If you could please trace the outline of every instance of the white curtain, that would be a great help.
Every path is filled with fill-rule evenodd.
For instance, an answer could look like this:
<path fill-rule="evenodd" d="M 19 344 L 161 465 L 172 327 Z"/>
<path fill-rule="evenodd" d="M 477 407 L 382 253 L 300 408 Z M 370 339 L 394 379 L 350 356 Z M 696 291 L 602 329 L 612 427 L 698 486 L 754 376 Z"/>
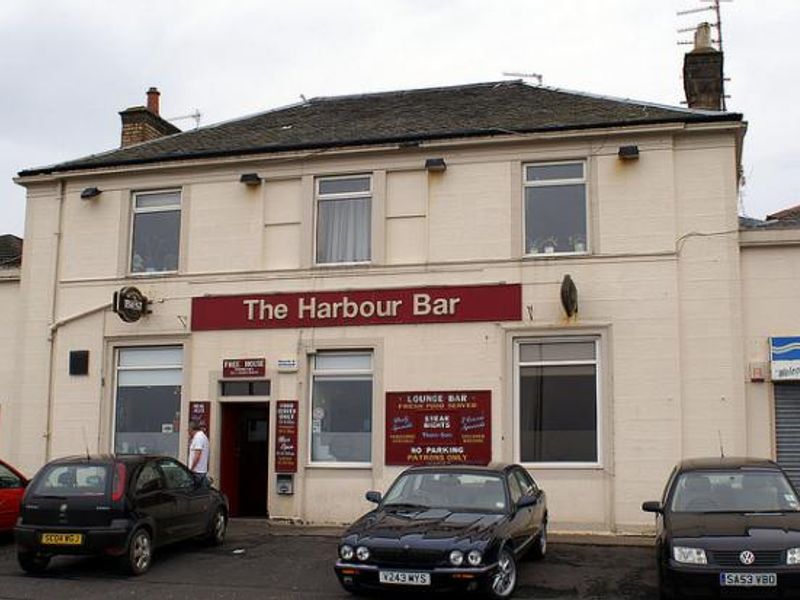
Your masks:
<path fill-rule="evenodd" d="M 371 198 L 353 198 L 351 199 L 319 200 L 318 218 L 317 263 L 356 262 L 370 260 L 371 240 Z"/>

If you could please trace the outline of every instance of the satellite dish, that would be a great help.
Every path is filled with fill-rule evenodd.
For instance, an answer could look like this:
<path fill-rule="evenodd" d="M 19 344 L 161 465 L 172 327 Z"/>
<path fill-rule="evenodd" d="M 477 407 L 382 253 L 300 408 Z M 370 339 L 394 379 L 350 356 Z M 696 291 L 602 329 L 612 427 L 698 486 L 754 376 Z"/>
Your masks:
<path fill-rule="evenodd" d="M 578 312 L 578 294 L 576 286 L 574 282 L 569 274 L 565 274 L 561 284 L 560 292 L 561 302 L 564 309 L 568 317 L 571 317 Z"/>

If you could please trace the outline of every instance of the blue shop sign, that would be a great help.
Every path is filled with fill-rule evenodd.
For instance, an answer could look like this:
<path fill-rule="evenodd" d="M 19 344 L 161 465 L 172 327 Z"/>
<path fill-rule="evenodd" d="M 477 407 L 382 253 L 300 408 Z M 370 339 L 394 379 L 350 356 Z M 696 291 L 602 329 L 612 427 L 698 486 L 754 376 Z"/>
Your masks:
<path fill-rule="evenodd" d="M 800 380 L 800 337 L 773 337 L 771 340 L 771 375 L 773 380 Z"/>

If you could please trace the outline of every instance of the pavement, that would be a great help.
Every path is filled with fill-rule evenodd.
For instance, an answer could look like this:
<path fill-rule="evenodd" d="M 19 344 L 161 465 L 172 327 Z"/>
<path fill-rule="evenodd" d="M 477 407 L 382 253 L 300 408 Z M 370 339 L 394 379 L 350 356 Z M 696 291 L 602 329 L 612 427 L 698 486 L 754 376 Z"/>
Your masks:
<path fill-rule="evenodd" d="M 65 557 L 55 557 L 45 576 L 24 575 L 18 567 L 13 542 L 8 536 L 0 539 L 0 600 L 131 598 L 136 599 L 246 600 L 253 599 L 347 599 L 352 598 L 340 588 L 332 569 L 335 559 L 340 528 L 303 526 L 238 519 L 231 522 L 227 539 L 223 546 L 214 548 L 193 542 L 182 543 L 159 551 L 149 572 L 139 578 L 122 575 L 114 563 L 106 559 Z M 516 599 L 571 599 L 650 600 L 657 596 L 652 539 L 611 536 L 562 534 L 551 537 L 547 558 L 541 562 L 525 559 L 520 564 Z"/>

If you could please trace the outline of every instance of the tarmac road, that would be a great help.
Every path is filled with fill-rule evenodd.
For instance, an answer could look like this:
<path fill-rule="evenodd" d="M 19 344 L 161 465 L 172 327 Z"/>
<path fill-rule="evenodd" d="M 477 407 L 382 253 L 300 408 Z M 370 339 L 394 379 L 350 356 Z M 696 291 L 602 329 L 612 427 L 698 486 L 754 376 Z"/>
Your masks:
<path fill-rule="evenodd" d="M 54 559 L 45 576 L 24 575 L 17 565 L 13 541 L 8 537 L 0 538 L 0 599 L 150 599 L 233 600 L 278 598 L 285 599 L 350 599 L 349 595 L 341 590 L 332 569 L 337 543 L 336 537 L 310 529 L 274 528 L 260 522 L 233 521 L 226 542 L 220 549 L 187 542 L 158 552 L 150 571 L 140 578 L 120 575 L 114 563 L 103 559 L 60 557 Z M 653 548 L 629 546 L 588 545 L 553 542 L 549 546 L 547 559 L 541 563 L 525 559 L 520 566 L 520 578 L 515 598 L 649 600 L 656 596 Z"/>

